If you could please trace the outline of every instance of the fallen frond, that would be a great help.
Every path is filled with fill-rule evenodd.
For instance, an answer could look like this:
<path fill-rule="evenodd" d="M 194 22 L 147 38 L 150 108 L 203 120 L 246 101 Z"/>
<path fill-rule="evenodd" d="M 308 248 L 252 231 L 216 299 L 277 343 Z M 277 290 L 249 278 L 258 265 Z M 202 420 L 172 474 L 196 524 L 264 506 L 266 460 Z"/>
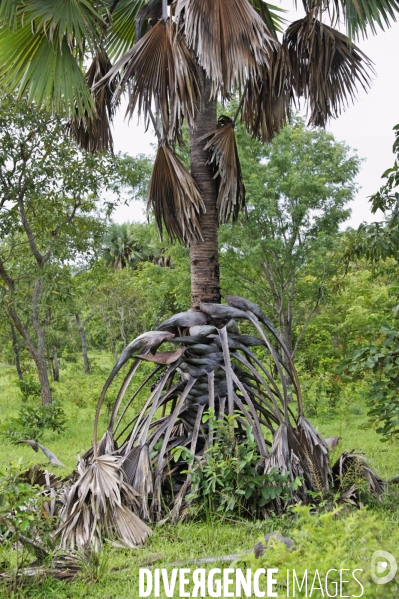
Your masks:
<path fill-rule="evenodd" d="M 60 538 L 60 545 L 63 550 L 86 549 L 91 546 L 97 551 L 102 545 L 104 537 L 111 540 L 117 540 L 127 547 L 136 548 L 144 543 L 151 531 L 134 512 L 139 510 L 139 493 L 124 480 L 123 467 L 123 461 L 120 457 L 112 455 L 103 455 L 86 462 L 80 460 L 78 466 L 78 479 L 69 487 L 65 489 L 62 506 L 60 513 L 61 524 L 57 532 Z"/>

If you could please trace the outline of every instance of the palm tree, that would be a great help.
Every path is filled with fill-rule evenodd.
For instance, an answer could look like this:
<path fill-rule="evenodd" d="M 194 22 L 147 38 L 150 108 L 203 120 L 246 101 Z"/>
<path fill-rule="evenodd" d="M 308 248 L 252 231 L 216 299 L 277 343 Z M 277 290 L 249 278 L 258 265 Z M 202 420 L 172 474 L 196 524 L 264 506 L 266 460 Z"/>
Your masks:
<path fill-rule="evenodd" d="M 136 111 L 157 130 L 158 148 L 147 199 L 160 229 L 190 246 L 193 310 L 169 318 L 155 331 L 143 334 L 126 347 L 104 386 L 97 409 L 93 447 L 80 461 L 78 479 L 66 492 L 60 533 L 63 546 L 84 545 L 94 539 L 100 542 L 102 532 L 120 536 L 129 547 L 142 541 L 149 531 L 130 515 L 133 508 L 143 519 L 178 518 L 191 480 L 183 458 L 174 464 L 172 449 L 182 444 L 200 459 L 213 437 L 211 420 L 205 425 L 201 419 L 205 408 L 218 415 L 238 413 L 234 442 L 240 442 L 250 426 L 258 447 L 260 473 L 267 474 L 273 468 L 303 477 L 303 485 L 292 497 L 306 500 L 308 490 L 321 493 L 337 482 L 355 457 L 344 453 L 335 469 L 329 465 L 328 446 L 304 417 L 300 387 L 291 357 L 269 321 L 256 305 L 234 296 L 227 297 L 228 306 L 220 306 L 217 225 L 236 219 L 245 206 L 245 194 L 234 133 L 235 124 L 239 118 L 251 134 L 267 142 L 284 126 L 296 97 L 308 102 L 311 125 L 323 126 L 330 117 L 336 117 L 356 95 L 357 87 L 369 88 L 372 71 L 371 62 L 351 40 L 395 19 L 398 0 L 302 0 L 306 15 L 282 30 L 284 23 L 276 9 L 262 0 L 67 0 L 28 1 L 1 0 L 0 7 L 0 84 L 8 91 L 69 115 L 70 130 L 82 147 L 90 151 L 112 149 L 110 123 L 123 93 L 127 93 L 129 116 Z M 98 417 L 105 394 L 118 371 L 129 359 L 133 361 L 115 401 L 104 438 L 97 444 Z M 148 360 L 156 366 L 124 404 L 124 396 L 138 368 Z M 183 122 L 188 127 L 191 168 L 188 172 L 174 151 L 182 141 Z M 125 425 L 132 404 L 147 382 L 152 390 L 141 412 Z M 236 96 L 238 103 L 235 118 L 217 117 L 217 102 Z M 236 321 L 251 324 L 257 336 L 241 335 Z M 369 469 L 363 470 L 373 489 L 381 487 Z M 181 345 L 173 351 L 156 351 L 163 342 Z M 348 36 L 332 28 L 342 19 L 347 24 Z M 292 382 L 296 405 L 288 399 L 287 380 Z M 258 358 L 269 353 L 269 365 Z M 82 68 L 91 58 L 91 63 L 85 75 Z"/>
<path fill-rule="evenodd" d="M 151 254 L 151 250 L 139 243 L 130 227 L 127 223 L 120 224 L 112 223 L 109 228 L 105 236 L 103 243 L 103 256 L 106 262 L 116 270 L 129 266 L 135 268 L 139 262 L 149 258 Z"/>
<path fill-rule="evenodd" d="M 286 121 L 295 98 L 302 98 L 310 104 L 310 124 L 323 126 L 330 117 L 336 117 L 355 96 L 357 87 L 368 88 L 372 71 L 371 62 L 350 40 L 393 20 L 398 7 L 396 0 L 366 0 L 360 4 L 354 0 L 304 0 L 305 17 L 294 22 L 283 32 L 284 21 L 276 8 L 261 0 L 149 0 L 82 0 L 35 2 L 4 0 L 0 6 L 0 83 L 8 91 L 18 90 L 19 95 L 71 116 L 70 130 L 87 150 L 113 149 L 110 123 L 122 94 L 127 92 L 129 116 L 136 110 L 143 116 L 147 126 L 152 122 L 157 132 L 159 145 L 149 192 L 149 206 L 153 209 L 160 231 L 163 224 L 170 236 L 191 245 L 192 306 L 220 300 L 217 234 L 218 224 L 236 218 L 245 205 L 245 195 L 234 137 L 234 123 L 241 118 L 249 132 L 265 141 L 270 140 Z M 191 172 L 186 171 L 173 150 L 182 140 L 182 125 L 185 120 L 189 130 Z M 217 118 L 217 100 L 226 100 L 233 95 L 238 96 L 238 109 L 234 119 Z M 339 19 L 347 24 L 349 38 L 332 27 Z M 86 74 L 82 68 L 91 60 Z"/>

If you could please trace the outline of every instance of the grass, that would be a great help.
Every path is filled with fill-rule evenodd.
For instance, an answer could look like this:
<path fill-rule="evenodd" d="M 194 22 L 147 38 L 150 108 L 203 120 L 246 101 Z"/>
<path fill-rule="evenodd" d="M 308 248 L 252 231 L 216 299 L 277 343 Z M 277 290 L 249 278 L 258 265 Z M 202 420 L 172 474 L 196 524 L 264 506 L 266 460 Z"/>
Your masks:
<path fill-rule="evenodd" d="M 154 534 L 143 549 L 135 551 L 126 551 L 109 546 L 99 558 L 99 562 L 88 567 L 83 577 L 71 583 L 62 583 L 51 580 L 41 581 L 37 588 L 32 587 L 13 596 L 10 590 L 0 597 L 18 597 L 74 599 L 131 599 L 138 596 L 138 568 L 143 567 L 164 567 L 170 562 L 205 556 L 238 553 L 253 546 L 266 533 L 276 530 L 289 536 L 292 525 L 292 515 L 279 516 L 256 522 L 211 520 L 207 522 L 184 521 L 176 526 L 154 527 Z M 61 372 L 61 382 L 54 385 L 54 395 L 61 399 L 63 408 L 68 417 L 67 430 L 61 435 L 46 431 L 41 442 L 50 448 L 66 466 L 64 473 L 69 473 L 76 466 L 76 457 L 86 451 L 92 444 L 93 424 L 95 405 L 103 383 L 112 365 L 112 358 L 104 354 L 98 354 L 93 374 L 84 377 L 79 365 L 71 364 Z M 372 430 L 366 428 L 366 408 L 362 406 L 359 414 L 353 414 L 348 410 L 339 415 L 311 420 L 325 438 L 338 435 L 342 437 L 339 452 L 345 449 L 363 451 L 370 459 L 370 463 L 382 477 L 388 478 L 398 473 L 399 443 L 382 443 L 379 436 Z M 14 369 L 0 364 L 0 422 L 17 415 L 21 401 L 21 395 L 16 385 Z M 27 463 L 39 463 L 51 470 L 43 453 L 34 454 L 30 447 L 23 445 L 13 445 L 3 438 L 0 444 L 0 469 L 11 461 L 21 460 Z M 388 532 L 398 528 L 399 507 L 388 499 L 373 508 Z M 206 570 L 216 567 L 228 567 L 228 563 L 205 565 Z M 101 418 L 101 426 L 105 429 L 107 417 L 106 409 Z M 60 470 L 52 469 L 56 474 L 60 474 Z"/>

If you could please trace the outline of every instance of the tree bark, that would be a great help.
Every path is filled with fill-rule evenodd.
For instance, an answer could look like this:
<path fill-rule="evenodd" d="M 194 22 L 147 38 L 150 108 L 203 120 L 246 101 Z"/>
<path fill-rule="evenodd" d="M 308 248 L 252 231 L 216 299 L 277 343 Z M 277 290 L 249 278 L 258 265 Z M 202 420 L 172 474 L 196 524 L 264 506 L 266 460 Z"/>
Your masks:
<path fill-rule="evenodd" d="M 14 325 L 12 321 L 10 323 L 11 328 L 12 342 L 14 357 L 14 361 L 16 368 L 19 380 L 23 380 L 23 375 L 20 360 L 20 352 L 21 348 L 18 342 L 18 341 Z"/>
<path fill-rule="evenodd" d="M 281 324 L 281 337 L 291 357 L 292 357 L 293 353 L 293 344 L 292 325 L 291 321 L 285 320 L 286 321 Z"/>
<path fill-rule="evenodd" d="M 88 319 L 92 317 L 92 314 L 89 318 L 85 319 L 83 323 L 81 323 L 79 315 L 76 312 L 75 317 L 77 326 L 81 339 L 82 354 L 83 358 L 85 375 L 90 373 L 90 365 L 88 357 L 87 342 L 84 325 L 85 325 Z"/>
<path fill-rule="evenodd" d="M 53 378 L 54 382 L 59 382 L 59 367 L 58 352 L 57 348 L 54 344 L 53 347 L 53 358 L 52 362 L 53 370 Z"/>
<path fill-rule="evenodd" d="M 214 178 L 214 171 L 213 166 L 207 163 L 209 159 L 209 153 L 203 149 L 205 144 L 204 140 L 200 141 L 202 136 L 216 129 L 217 123 L 216 100 L 210 100 L 211 81 L 202 74 L 200 111 L 197 112 L 195 128 L 189 131 L 190 149 L 191 173 L 201 193 L 207 211 L 199 217 L 204 241 L 193 241 L 190 248 L 191 282 L 191 303 L 194 308 L 198 307 L 199 302 L 220 303 L 220 283 L 218 253 L 218 228 L 216 204 L 217 198 L 217 182 Z"/>

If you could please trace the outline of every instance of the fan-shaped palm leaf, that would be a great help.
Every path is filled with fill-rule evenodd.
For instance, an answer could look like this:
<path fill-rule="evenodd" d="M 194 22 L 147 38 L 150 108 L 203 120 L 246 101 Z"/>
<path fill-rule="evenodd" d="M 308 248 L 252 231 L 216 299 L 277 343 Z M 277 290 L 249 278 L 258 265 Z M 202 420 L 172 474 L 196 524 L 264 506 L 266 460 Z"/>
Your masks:
<path fill-rule="evenodd" d="M 169 20 L 165 22 L 161 20 L 147 32 L 145 36 L 119 60 L 109 72 L 105 81 L 111 81 L 122 70 L 122 75 L 119 94 L 128 86 L 129 102 L 128 113 L 132 114 L 137 106 L 139 114 L 143 113 L 147 124 L 153 103 L 157 114 L 161 117 L 163 138 L 175 138 L 180 136 L 181 125 L 183 116 L 187 118 L 188 124 L 193 125 L 199 97 L 199 85 L 197 79 L 196 67 L 191 53 L 187 47 L 183 36 L 175 31 L 175 26 Z"/>
<path fill-rule="evenodd" d="M 269 67 L 262 69 L 258 77 L 249 79 L 244 94 L 241 117 L 249 133 L 265 142 L 270 141 L 280 130 L 288 120 L 290 107 L 293 96 L 289 67 L 281 45 L 279 43 L 271 54 Z"/>
<path fill-rule="evenodd" d="M 78 112 L 75 118 L 70 121 L 69 126 L 70 133 L 76 140 L 79 146 L 83 149 L 91 152 L 108 150 L 113 151 L 113 142 L 110 124 L 112 121 L 117 103 L 113 102 L 113 98 L 119 83 L 118 77 L 107 85 L 93 90 L 94 106 L 94 115 L 87 112 L 83 116 Z M 100 49 L 94 58 L 86 74 L 86 80 L 88 88 L 91 89 L 105 76 L 112 67 L 110 60 L 104 49 Z"/>
<path fill-rule="evenodd" d="M 134 44 L 136 40 L 136 21 L 138 13 L 143 6 L 147 4 L 147 0 L 119 0 L 116 2 L 113 0 L 106 0 L 109 5 L 109 10 L 113 8 L 111 19 L 111 25 L 108 32 L 107 43 L 107 50 L 109 54 L 113 59 L 117 59 L 127 52 Z"/>
<path fill-rule="evenodd" d="M 365 37 L 367 37 L 367 29 L 369 28 L 373 34 L 377 34 L 377 26 L 383 29 L 389 27 L 392 21 L 396 21 L 396 14 L 399 10 L 399 6 L 396 0 L 302 0 L 305 9 L 307 13 L 315 13 L 315 17 L 318 10 L 328 11 L 333 25 L 338 22 L 343 20 L 346 24 L 349 38 L 358 37 L 360 32 Z"/>
<path fill-rule="evenodd" d="M 86 43 L 94 45 L 100 38 L 104 24 L 88 0 L 73 0 L 61 3 L 54 0 L 47 0 L 43 2 L 33 1 L 28 3 L 2 2 L 0 16 L 0 77 L 3 86 L 9 93 L 17 89 L 20 96 L 26 93 L 30 101 L 61 111 L 73 112 L 76 108 L 80 114 L 91 113 L 93 109 L 93 103 L 81 69 Z"/>
<path fill-rule="evenodd" d="M 369 88 L 373 70 L 371 61 L 343 34 L 325 25 L 313 18 L 306 17 L 295 22 L 287 29 L 283 42 L 292 75 L 292 84 L 297 94 L 309 100 L 310 104 L 310 124 L 317 126 L 324 126 L 329 117 L 337 117 L 350 101 L 354 100 L 359 85 L 365 89 Z"/>
<path fill-rule="evenodd" d="M 189 46 L 195 53 L 199 63 L 213 83 L 213 96 L 219 89 L 226 98 L 235 86 L 245 85 L 246 80 L 257 76 L 260 65 L 264 66 L 268 64 L 269 51 L 274 47 L 275 40 L 270 33 L 264 21 L 247 0 L 177 0 L 176 14 L 182 27 Z"/>
<path fill-rule="evenodd" d="M 139 510 L 139 493 L 124 481 L 123 458 L 111 455 L 102 455 L 88 462 L 81 460 L 78 465 L 78 479 L 71 487 L 66 488 L 63 500 L 63 506 L 60 513 L 61 524 L 58 530 L 61 547 L 70 549 L 85 548 L 91 545 L 96 551 L 101 547 L 104 537 L 112 540 L 116 539 L 127 547 L 134 548 L 144 543 L 151 531 L 132 510 Z"/>
<path fill-rule="evenodd" d="M 237 220 L 240 210 L 245 210 L 245 190 L 238 153 L 234 130 L 234 122 L 229 118 L 224 116 L 219 118 L 217 130 L 205 135 L 202 139 L 209 139 L 204 150 L 210 150 L 212 155 L 210 160 L 217 165 L 217 171 L 215 176 L 219 177 L 219 185 L 217 203 L 218 219 L 219 223 L 227 223 L 232 214 L 233 221 Z"/>
<path fill-rule="evenodd" d="M 152 208 L 160 232 L 162 235 L 162 221 L 171 239 L 176 238 L 189 244 L 193 238 L 201 238 L 201 231 L 198 217 L 205 207 L 199 191 L 192 177 L 173 152 L 167 145 L 159 146 L 149 186 L 148 195 L 148 208 Z"/>

